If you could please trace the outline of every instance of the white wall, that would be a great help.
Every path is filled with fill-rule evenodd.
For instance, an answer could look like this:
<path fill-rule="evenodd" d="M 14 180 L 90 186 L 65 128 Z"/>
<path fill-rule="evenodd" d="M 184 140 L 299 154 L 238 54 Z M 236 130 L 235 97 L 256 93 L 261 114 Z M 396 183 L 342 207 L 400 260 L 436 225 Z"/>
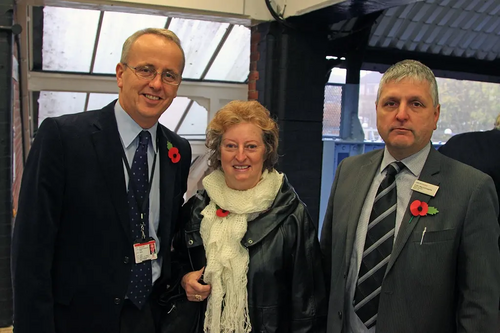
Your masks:
<path fill-rule="evenodd" d="M 302 15 L 312 11 L 327 7 L 337 3 L 345 1 L 343 0 L 305 0 L 307 1 L 299 0 L 290 0 L 287 4 L 286 12 L 285 13 L 285 17 Z M 277 0 L 282 1 L 284 0 Z"/>
<path fill-rule="evenodd" d="M 241 24 L 250 25 L 252 19 L 254 22 L 263 21 L 269 21 L 273 19 L 266 6 L 264 0 L 69 0 L 17 0 L 17 4 L 38 5 L 47 5 L 79 8 L 89 8 L 107 10 L 132 10 L 151 14 L 155 13 L 160 15 L 171 16 L 207 16 L 208 19 L 216 21 L 218 17 L 224 20 L 235 20 L 234 23 Z M 344 0 L 271 0 L 274 5 L 278 4 L 282 9 L 286 4 L 286 9 L 284 14 L 285 18 L 292 16 L 302 15 L 311 11 L 323 8 Z"/>

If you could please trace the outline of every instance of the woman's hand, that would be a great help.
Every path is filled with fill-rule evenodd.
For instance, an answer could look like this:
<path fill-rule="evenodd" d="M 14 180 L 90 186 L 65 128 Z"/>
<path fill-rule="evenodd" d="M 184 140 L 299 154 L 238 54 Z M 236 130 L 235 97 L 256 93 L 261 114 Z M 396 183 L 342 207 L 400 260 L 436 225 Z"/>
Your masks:
<path fill-rule="evenodd" d="M 181 286 L 185 289 L 187 298 L 189 301 L 200 302 L 206 299 L 209 295 L 211 290 L 211 286 L 206 284 L 201 280 L 204 271 L 204 267 L 198 271 L 193 271 L 184 275 L 181 281 Z"/>

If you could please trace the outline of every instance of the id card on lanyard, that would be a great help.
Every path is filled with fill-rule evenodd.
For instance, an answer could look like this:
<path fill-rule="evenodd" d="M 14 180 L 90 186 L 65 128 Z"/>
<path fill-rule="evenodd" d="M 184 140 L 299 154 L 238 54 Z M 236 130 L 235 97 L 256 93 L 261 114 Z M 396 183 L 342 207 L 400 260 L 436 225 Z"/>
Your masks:
<path fill-rule="evenodd" d="M 141 243 L 135 243 L 133 244 L 135 260 L 136 263 L 140 263 L 144 261 L 153 260 L 157 259 L 156 246 L 156 242 L 153 238 L 149 238 L 149 240 L 145 242 Z"/>

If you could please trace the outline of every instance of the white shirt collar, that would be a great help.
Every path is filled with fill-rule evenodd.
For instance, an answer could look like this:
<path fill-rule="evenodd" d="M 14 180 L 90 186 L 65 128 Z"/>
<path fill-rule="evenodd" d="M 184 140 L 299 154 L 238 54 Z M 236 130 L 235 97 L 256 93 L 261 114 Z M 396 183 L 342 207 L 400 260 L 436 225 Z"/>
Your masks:
<path fill-rule="evenodd" d="M 124 147 L 126 150 L 132 144 L 138 135 L 142 130 L 146 130 L 150 132 L 152 140 L 151 140 L 153 147 L 154 151 L 157 151 L 157 143 L 156 139 L 158 122 L 155 123 L 152 127 L 148 129 L 144 129 L 137 124 L 124 109 L 120 105 L 119 101 L 116 101 L 114 110 L 116 119 L 119 133 Z"/>
<path fill-rule="evenodd" d="M 431 144 L 430 141 L 427 145 L 418 152 L 410 156 L 405 158 L 401 161 L 406 167 L 414 176 L 419 177 L 420 174 L 426 161 L 431 148 Z M 386 146 L 384 149 L 384 153 L 379 172 L 381 172 L 391 163 L 397 160 L 391 155 Z"/>

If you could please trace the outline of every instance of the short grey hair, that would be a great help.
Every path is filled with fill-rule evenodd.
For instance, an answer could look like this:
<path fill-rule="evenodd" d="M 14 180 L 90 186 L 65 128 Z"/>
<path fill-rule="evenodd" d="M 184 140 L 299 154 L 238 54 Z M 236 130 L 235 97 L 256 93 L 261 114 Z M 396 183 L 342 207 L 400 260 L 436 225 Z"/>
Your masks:
<path fill-rule="evenodd" d="M 154 28 L 148 28 L 137 31 L 133 34 L 127 38 L 123 45 L 122 50 L 120 62 L 123 63 L 127 63 L 129 52 L 133 44 L 137 39 L 143 35 L 150 34 L 161 36 L 173 42 L 178 46 L 182 53 L 183 63 L 182 61 L 181 75 L 183 71 L 185 64 L 185 54 L 183 49 L 181 45 L 181 41 L 175 33 L 170 30 L 166 29 Z"/>
<path fill-rule="evenodd" d="M 383 75 L 378 88 L 376 103 L 378 102 L 382 88 L 387 83 L 392 81 L 399 82 L 404 79 L 408 78 L 416 80 L 421 82 L 426 80 L 430 85 L 430 91 L 434 106 L 435 108 L 439 103 L 438 87 L 435 76 L 431 69 L 420 62 L 415 60 L 403 60 L 391 66 Z"/>

